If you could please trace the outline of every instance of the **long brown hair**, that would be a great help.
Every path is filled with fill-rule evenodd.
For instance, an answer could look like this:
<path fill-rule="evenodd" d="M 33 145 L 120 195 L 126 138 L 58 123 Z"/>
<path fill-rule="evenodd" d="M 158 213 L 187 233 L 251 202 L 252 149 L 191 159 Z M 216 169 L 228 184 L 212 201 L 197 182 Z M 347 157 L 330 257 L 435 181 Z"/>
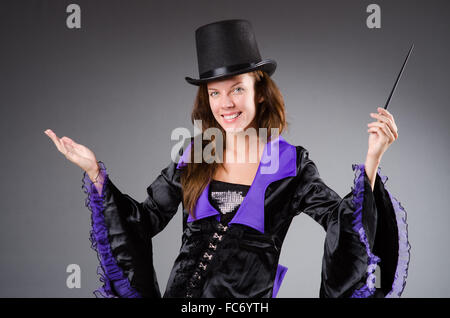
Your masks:
<path fill-rule="evenodd" d="M 286 129 L 288 124 L 286 120 L 284 100 L 280 91 L 275 83 L 265 71 L 257 70 L 249 73 L 254 77 L 255 81 L 254 87 L 255 93 L 254 99 L 256 107 L 256 112 L 252 124 L 259 128 L 265 128 L 268 130 L 267 137 L 270 138 L 271 128 L 278 128 L 279 134 Z M 222 167 L 223 161 L 208 163 L 202 159 L 202 163 L 194 163 L 194 147 L 191 147 L 191 160 L 183 169 L 181 176 L 181 183 L 183 191 L 183 201 L 184 207 L 188 210 L 190 215 L 195 218 L 194 212 L 196 203 L 199 197 L 207 185 L 213 177 L 217 168 Z M 226 135 L 225 131 L 216 120 L 210 108 L 208 91 L 206 83 L 199 86 L 191 117 L 192 124 L 196 120 L 202 120 L 202 133 L 194 138 L 201 138 L 202 152 L 206 145 L 211 142 L 208 140 L 203 140 L 203 134 L 206 129 L 211 128 L 219 128 L 224 136 L 223 149 L 221 150 L 225 151 L 226 139 Z M 263 100 L 260 104 L 258 102 L 263 96 Z M 214 135 L 211 141 L 214 145 Z M 214 149 L 211 154 L 215 155 Z M 256 130 L 259 136 L 258 129 Z"/>

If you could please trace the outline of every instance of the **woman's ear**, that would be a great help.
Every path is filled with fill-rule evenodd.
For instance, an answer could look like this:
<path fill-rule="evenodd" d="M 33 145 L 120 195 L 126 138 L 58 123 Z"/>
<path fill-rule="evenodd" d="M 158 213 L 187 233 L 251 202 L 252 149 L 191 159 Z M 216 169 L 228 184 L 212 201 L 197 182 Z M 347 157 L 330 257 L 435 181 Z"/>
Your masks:
<path fill-rule="evenodd" d="M 262 103 L 264 101 L 264 97 L 263 96 L 259 99 L 258 103 Z"/>

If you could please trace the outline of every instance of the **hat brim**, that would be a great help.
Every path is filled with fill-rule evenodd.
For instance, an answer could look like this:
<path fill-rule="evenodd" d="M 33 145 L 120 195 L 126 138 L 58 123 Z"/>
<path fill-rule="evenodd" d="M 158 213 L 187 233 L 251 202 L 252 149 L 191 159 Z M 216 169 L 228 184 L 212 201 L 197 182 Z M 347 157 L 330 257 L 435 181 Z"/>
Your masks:
<path fill-rule="evenodd" d="M 274 73 L 277 66 L 276 60 L 269 59 L 265 59 L 250 67 L 241 69 L 231 72 L 211 77 L 199 79 L 194 79 L 189 77 L 185 77 L 185 80 L 190 84 L 199 86 L 201 84 L 215 80 L 221 79 L 240 74 L 250 72 L 256 70 L 262 70 L 266 72 L 270 77 Z"/>

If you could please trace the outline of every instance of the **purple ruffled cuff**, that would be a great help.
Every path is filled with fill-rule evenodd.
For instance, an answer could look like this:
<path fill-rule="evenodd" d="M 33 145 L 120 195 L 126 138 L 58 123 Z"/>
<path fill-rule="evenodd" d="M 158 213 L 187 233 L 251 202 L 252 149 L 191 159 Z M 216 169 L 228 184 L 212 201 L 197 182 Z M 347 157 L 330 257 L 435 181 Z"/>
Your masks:
<path fill-rule="evenodd" d="M 385 188 L 388 193 L 392 203 L 395 213 L 396 220 L 398 229 L 399 248 L 398 259 L 394 280 L 391 291 L 385 296 L 391 298 L 396 297 L 400 297 L 405 287 L 407 277 L 410 258 L 410 251 L 411 247 L 408 239 L 407 214 L 401 203 Z M 380 175 L 380 167 L 378 167 L 378 173 L 380 176 L 384 186 L 389 177 Z"/>
<path fill-rule="evenodd" d="M 96 297 L 116 298 L 118 297 L 129 298 L 142 297 L 139 293 L 132 288 L 128 279 L 118 265 L 113 255 L 108 238 L 108 229 L 105 223 L 103 214 L 104 208 L 105 189 L 108 181 L 108 175 L 106 172 L 106 168 L 103 162 L 99 161 L 100 173 L 102 174 L 104 181 L 101 195 L 99 195 L 94 184 L 90 179 L 86 172 L 84 172 L 82 189 L 88 195 L 84 203 L 92 213 L 92 229 L 90 233 L 91 248 L 95 250 L 98 256 L 100 263 L 96 272 L 100 275 L 100 280 L 104 285 L 93 292 Z"/>
<path fill-rule="evenodd" d="M 352 167 L 355 172 L 355 177 L 353 190 L 353 202 L 355 209 L 354 213 L 353 228 L 359 235 L 361 241 L 364 245 L 368 256 L 367 279 L 365 284 L 362 288 L 355 290 L 351 297 L 358 298 L 365 298 L 369 297 L 375 293 L 375 283 L 376 277 L 374 273 L 380 258 L 372 253 L 370 248 L 364 228 L 362 224 L 362 217 L 364 194 L 364 184 L 365 168 L 363 164 L 353 164 Z M 398 261 L 394 280 L 391 291 L 384 297 L 400 297 L 405 287 L 407 275 L 410 256 L 410 245 L 408 239 L 406 216 L 406 212 L 399 202 L 386 190 L 389 194 L 395 213 L 398 230 L 399 249 L 398 254 Z M 387 176 L 381 176 L 380 172 L 382 168 L 378 167 L 378 173 L 384 185 L 387 180 Z"/>

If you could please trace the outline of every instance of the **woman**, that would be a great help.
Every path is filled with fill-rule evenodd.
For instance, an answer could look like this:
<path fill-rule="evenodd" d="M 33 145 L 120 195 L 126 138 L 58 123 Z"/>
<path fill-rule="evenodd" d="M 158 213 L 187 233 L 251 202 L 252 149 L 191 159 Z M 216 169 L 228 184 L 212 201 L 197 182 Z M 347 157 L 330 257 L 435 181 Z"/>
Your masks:
<path fill-rule="evenodd" d="M 162 297 L 153 266 L 152 238 L 165 227 L 183 203 L 183 231 L 181 248 L 170 275 L 164 297 L 276 297 L 287 268 L 278 263 L 283 241 L 294 216 L 305 212 L 326 230 L 320 297 L 381 297 L 400 296 L 406 283 L 410 247 L 407 236 L 406 213 L 401 205 L 384 187 L 387 177 L 380 176 L 379 165 L 382 155 L 398 136 L 394 117 L 384 109 L 378 107 L 378 114 L 371 114 L 377 121 L 369 124 L 369 145 L 365 164 L 354 164 L 355 177 L 352 191 L 342 198 L 323 182 L 306 148 L 289 144 L 280 134 L 286 127 L 284 103 L 280 92 L 271 77 L 276 67 L 275 60 L 261 59 L 250 23 L 245 20 L 225 20 L 205 25 L 195 30 L 200 79 L 185 78 L 189 83 L 199 86 L 191 120 L 202 120 L 202 131 L 186 148 L 179 151 L 180 158 L 170 163 L 147 189 L 148 196 L 142 204 L 120 191 L 111 180 L 103 162 L 97 160 L 92 151 L 67 137 L 59 138 L 50 130 L 45 131 L 66 158 L 84 169 L 83 188 L 88 195 L 86 205 L 92 212 L 91 242 L 99 257 L 103 286 L 94 294 L 109 297 Z M 213 160 L 194 160 L 199 144 L 201 154 L 212 145 Z M 216 128 L 222 133 L 205 143 L 206 130 Z M 381 288 L 375 288 L 375 269 L 378 263 L 381 271 Z M 236 156 L 244 155 L 245 160 L 236 162 Z M 267 131 L 268 141 L 263 135 Z"/>

